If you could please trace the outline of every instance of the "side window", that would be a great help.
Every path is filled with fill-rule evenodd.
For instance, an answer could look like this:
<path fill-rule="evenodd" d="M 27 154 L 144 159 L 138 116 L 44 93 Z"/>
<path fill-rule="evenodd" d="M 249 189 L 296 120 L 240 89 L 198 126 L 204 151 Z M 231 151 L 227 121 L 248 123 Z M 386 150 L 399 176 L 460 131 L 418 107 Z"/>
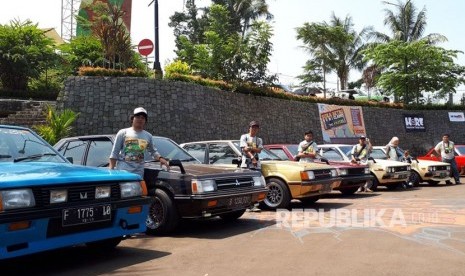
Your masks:
<path fill-rule="evenodd" d="M 206 145 L 204 144 L 192 144 L 188 145 L 185 145 L 184 148 L 187 152 L 197 159 L 202 163 L 205 163 L 205 157 Z"/>
<path fill-rule="evenodd" d="M 233 149 L 227 144 L 223 143 L 213 143 L 209 144 L 209 164 L 232 164 L 233 159 L 237 158 L 237 156 Z"/>
<path fill-rule="evenodd" d="M 87 158 L 86 163 L 87 166 L 100 167 L 107 167 L 109 163 L 109 157 L 112 149 L 113 143 L 109 140 L 105 141 L 90 141 L 90 144 Z"/>
<path fill-rule="evenodd" d="M 73 161 L 73 164 L 81 164 L 83 159 L 83 156 L 85 152 L 87 146 L 87 142 L 78 140 L 76 141 L 71 141 L 64 147 L 62 147 L 62 151 L 59 151 L 66 157 L 72 157 Z"/>
<path fill-rule="evenodd" d="M 270 151 L 277 155 L 279 157 L 284 160 L 291 160 L 286 154 L 284 150 L 279 148 L 273 148 L 275 149 L 270 149 Z"/>

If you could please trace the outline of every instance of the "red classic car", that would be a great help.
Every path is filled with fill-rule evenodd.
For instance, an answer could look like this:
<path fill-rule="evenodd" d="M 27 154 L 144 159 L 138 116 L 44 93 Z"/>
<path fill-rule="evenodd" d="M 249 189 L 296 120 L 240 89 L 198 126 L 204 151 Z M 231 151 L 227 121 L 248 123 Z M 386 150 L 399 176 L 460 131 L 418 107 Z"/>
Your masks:
<path fill-rule="evenodd" d="M 329 164 L 337 169 L 338 175 L 342 178 L 342 182 L 338 188 L 335 188 L 345 195 L 350 195 L 356 192 L 360 186 L 363 186 L 367 180 L 372 180 L 374 176 L 370 175 L 369 165 L 355 164 L 345 161 L 341 158 L 334 157 L 339 153 L 331 149 L 322 149 L 320 152 L 320 158 L 315 160 L 317 162 L 324 162 L 320 160 L 324 158 L 328 160 L 341 160 L 339 161 L 329 161 Z M 272 144 L 263 146 L 285 160 L 291 160 L 295 161 L 295 157 L 297 154 L 298 145 L 292 144 Z"/>
<path fill-rule="evenodd" d="M 455 145 L 455 157 L 458 168 L 460 175 L 465 175 L 465 145 Z M 428 160 L 441 161 L 441 158 L 436 156 L 431 156 L 432 152 L 433 152 L 433 148 L 431 148 L 427 153 L 426 155 L 422 156 L 418 156 L 417 159 L 422 160 Z"/>

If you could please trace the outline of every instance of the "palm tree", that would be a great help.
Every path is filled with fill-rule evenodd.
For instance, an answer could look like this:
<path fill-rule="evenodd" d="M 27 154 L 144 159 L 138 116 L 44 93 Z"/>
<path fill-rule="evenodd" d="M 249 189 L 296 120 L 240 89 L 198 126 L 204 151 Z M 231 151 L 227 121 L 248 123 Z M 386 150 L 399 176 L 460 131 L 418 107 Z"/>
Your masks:
<path fill-rule="evenodd" d="M 426 8 L 424 7 L 418 13 L 414 3 L 410 0 L 403 2 L 398 0 L 397 4 L 386 1 L 383 1 L 384 4 L 394 6 L 397 10 L 384 9 L 386 16 L 384 20 L 384 25 L 389 27 L 392 34 L 391 36 L 378 32 L 372 32 L 370 35 L 376 38 L 377 41 L 382 42 L 388 42 L 394 40 L 398 40 L 406 42 L 410 42 L 420 40 L 425 40 L 432 44 L 447 41 L 446 37 L 440 34 L 435 33 L 422 36 L 426 27 Z"/>

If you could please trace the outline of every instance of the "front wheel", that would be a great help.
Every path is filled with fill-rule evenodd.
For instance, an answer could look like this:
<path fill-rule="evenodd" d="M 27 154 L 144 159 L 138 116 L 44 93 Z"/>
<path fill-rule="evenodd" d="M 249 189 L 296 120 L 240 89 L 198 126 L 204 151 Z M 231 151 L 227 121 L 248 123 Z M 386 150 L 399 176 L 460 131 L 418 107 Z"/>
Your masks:
<path fill-rule="evenodd" d="M 230 222 L 234 221 L 241 217 L 245 212 L 247 210 L 243 209 L 245 210 L 239 210 L 223 214 L 219 215 L 221 219 L 226 220 L 224 221 Z"/>
<path fill-rule="evenodd" d="M 267 181 L 268 192 L 264 201 L 265 206 L 272 209 L 283 208 L 287 208 L 289 205 L 291 200 L 291 196 L 287 186 L 284 182 L 278 179 L 272 178 Z"/>
<path fill-rule="evenodd" d="M 370 188 L 372 191 L 376 191 L 378 190 L 379 182 L 377 178 L 375 178 L 377 177 L 373 175 L 374 177 L 372 181 L 372 184 Z"/>
<path fill-rule="evenodd" d="M 147 229 L 146 232 L 148 235 L 165 234 L 173 231 L 177 226 L 179 222 L 179 215 L 173 200 L 164 190 L 159 189 L 155 189 L 155 191 L 152 190 L 149 194 L 152 196 L 153 200 L 149 207 L 149 213 L 146 222 Z"/>
<path fill-rule="evenodd" d="M 409 182 L 410 182 L 414 185 L 412 186 L 418 187 L 421 181 L 421 177 L 420 176 L 416 171 L 412 171 L 410 176 L 409 178 Z"/>

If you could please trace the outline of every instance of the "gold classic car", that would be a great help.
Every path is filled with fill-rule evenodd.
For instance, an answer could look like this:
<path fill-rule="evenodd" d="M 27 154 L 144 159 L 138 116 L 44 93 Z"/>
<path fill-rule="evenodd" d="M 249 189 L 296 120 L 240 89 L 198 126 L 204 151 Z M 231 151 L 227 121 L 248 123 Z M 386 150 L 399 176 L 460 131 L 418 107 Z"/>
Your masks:
<path fill-rule="evenodd" d="M 451 181 L 450 172 L 450 164 L 447 163 L 429 160 L 420 160 L 413 158 L 411 163 L 411 175 L 409 181 L 411 181 L 414 186 L 418 186 L 420 183 L 425 182 L 429 183 L 431 185 L 436 185 L 442 181 Z M 378 156 L 383 154 L 385 155 L 385 147 L 381 146 L 375 146 L 372 153 Z"/>
<path fill-rule="evenodd" d="M 337 174 L 336 168 L 325 164 L 309 163 L 302 163 L 291 161 L 285 161 L 266 149 L 263 149 L 259 156 L 261 164 L 261 171 L 267 182 L 268 192 L 263 204 L 272 209 L 288 207 L 292 199 L 298 199 L 305 203 L 315 203 L 320 197 L 320 195 L 329 193 L 335 188 L 340 187 L 341 179 Z M 215 141 L 206 141 L 192 142 L 181 144 L 184 149 L 204 164 L 221 165 L 229 166 L 241 156 L 241 152 L 238 140 L 217 140 Z"/>

